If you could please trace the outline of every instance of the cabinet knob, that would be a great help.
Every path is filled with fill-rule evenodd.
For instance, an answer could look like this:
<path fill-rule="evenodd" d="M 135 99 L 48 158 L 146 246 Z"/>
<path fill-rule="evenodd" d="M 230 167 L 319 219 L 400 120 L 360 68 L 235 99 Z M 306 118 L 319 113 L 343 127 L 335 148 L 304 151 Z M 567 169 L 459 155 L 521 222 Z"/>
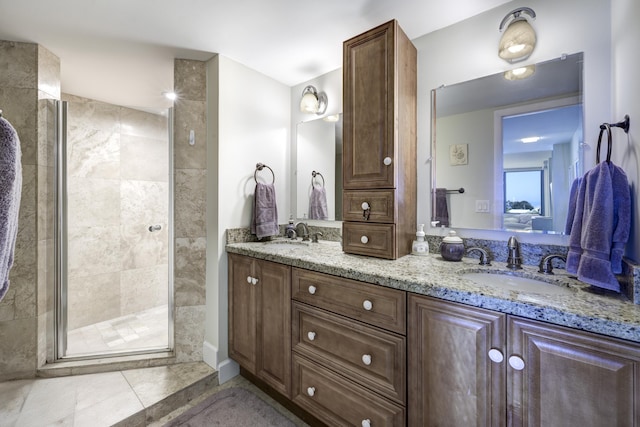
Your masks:
<path fill-rule="evenodd" d="M 501 363 L 504 359 L 504 357 L 501 351 L 497 349 L 493 348 L 489 350 L 488 355 L 491 361 L 495 362 L 496 363 Z"/>
<path fill-rule="evenodd" d="M 251 276 L 247 276 L 247 283 L 251 284 L 252 280 Z"/>
<path fill-rule="evenodd" d="M 371 301 L 367 300 L 366 299 L 363 303 L 363 308 L 368 311 L 372 310 L 373 305 Z"/>
<path fill-rule="evenodd" d="M 312 285 L 311 284 L 308 288 L 308 290 L 309 294 L 314 295 L 316 292 L 316 287 Z"/>
<path fill-rule="evenodd" d="M 368 419 L 364 419 L 366 420 L 362 420 L 361 425 L 363 427 L 370 427 L 371 425 L 371 421 Z"/>
<path fill-rule="evenodd" d="M 316 333 L 311 331 L 309 332 L 308 332 L 307 336 L 310 341 L 314 341 L 315 339 Z"/>
<path fill-rule="evenodd" d="M 523 359 L 518 356 L 513 355 L 509 357 L 508 361 L 510 366 L 514 369 L 519 371 L 524 369 L 525 367 L 525 363 Z"/>
<path fill-rule="evenodd" d="M 391 165 L 392 161 L 391 157 L 385 157 L 383 161 L 384 165 L 388 166 Z"/>
<path fill-rule="evenodd" d="M 308 396 L 313 397 L 315 393 L 315 387 L 309 387 L 308 386 L 307 391 Z"/>
<path fill-rule="evenodd" d="M 371 365 L 372 361 L 372 359 L 371 355 L 367 354 L 364 354 L 362 357 L 362 362 L 365 363 L 363 364 L 368 366 Z"/>
<path fill-rule="evenodd" d="M 362 244 L 367 244 L 369 240 L 368 237 L 363 235 L 362 237 L 361 235 L 361 240 L 360 238 Z"/>
<path fill-rule="evenodd" d="M 363 202 L 361 206 L 362 208 L 362 210 L 369 210 L 370 208 L 370 207 L 369 203 L 365 201 L 366 202 Z"/>
<path fill-rule="evenodd" d="M 258 279 L 256 278 L 252 278 L 251 281 L 252 285 L 256 285 L 258 283 Z"/>

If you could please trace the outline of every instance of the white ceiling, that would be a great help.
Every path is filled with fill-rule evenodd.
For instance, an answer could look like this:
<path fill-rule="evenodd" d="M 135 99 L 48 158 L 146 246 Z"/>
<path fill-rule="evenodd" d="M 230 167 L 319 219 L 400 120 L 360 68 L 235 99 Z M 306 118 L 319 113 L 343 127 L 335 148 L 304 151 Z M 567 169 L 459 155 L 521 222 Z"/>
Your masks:
<path fill-rule="evenodd" d="M 342 41 L 395 17 L 411 40 L 508 2 L 503 0 L 326 0 L 322 2 L 303 0 L 0 0 L 0 40 L 39 43 L 60 58 L 62 87 L 64 92 L 122 105 L 146 108 L 163 108 L 167 103 L 159 94 L 173 86 L 173 58 L 206 60 L 218 53 L 283 83 L 290 87 L 342 67 Z"/>

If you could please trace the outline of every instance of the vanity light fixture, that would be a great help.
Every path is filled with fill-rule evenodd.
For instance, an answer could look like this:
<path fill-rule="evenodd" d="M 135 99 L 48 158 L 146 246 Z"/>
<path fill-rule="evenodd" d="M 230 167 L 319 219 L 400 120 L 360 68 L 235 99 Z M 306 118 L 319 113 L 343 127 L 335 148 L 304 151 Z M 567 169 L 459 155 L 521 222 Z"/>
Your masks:
<path fill-rule="evenodd" d="M 499 47 L 498 51 L 499 57 L 511 63 L 523 60 L 529 57 L 536 45 L 536 34 L 529 21 L 535 19 L 536 15 L 532 9 L 527 7 L 522 7 L 509 12 L 503 19 L 500 24 L 499 29 L 503 33 L 499 43 Z"/>
<path fill-rule="evenodd" d="M 535 73 L 535 65 L 534 64 L 523 67 L 520 67 L 515 69 L 509 70 L 504 73 L 504 78 L 508 80 L 520 80 L 525 79 L 531 76 Z"/>
<path fill-rule="evenodd" d="M 321 115 L 325 112 L 328 104 L 327 95 L 323 92 L 318 92 L 314 86 L 308 84 L 303 90 L 300 105 L 301 112 L 306 113 Z"/>

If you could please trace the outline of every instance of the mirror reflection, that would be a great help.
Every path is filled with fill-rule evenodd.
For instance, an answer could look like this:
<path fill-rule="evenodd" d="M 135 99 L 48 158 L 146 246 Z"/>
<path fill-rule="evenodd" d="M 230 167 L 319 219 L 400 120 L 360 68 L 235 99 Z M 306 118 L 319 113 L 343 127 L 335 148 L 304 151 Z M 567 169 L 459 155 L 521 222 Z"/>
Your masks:
<path fill-rule="evenodd" d="M 514 72 L 502 73 L 432 90 L 432 129 L 433 181 L 432 218 L 451 227 L 548 233 L 563 233 L 568 209 L 568 197 L 572 180 L 582 172 L 583 113 L 582 98 L 582 52 L 541 63 L 528 66 L 523 79 L 514 78 Z"/>
<path fill-rule="evenodd" d="M 297 126 L 295 175 L 296 179 L 295 193 L 296 197 L 295 211 L 294 216 L 299 219 L 330 220 L 342 220 L 342 114 L 338 114 L 300 123 Z"/>

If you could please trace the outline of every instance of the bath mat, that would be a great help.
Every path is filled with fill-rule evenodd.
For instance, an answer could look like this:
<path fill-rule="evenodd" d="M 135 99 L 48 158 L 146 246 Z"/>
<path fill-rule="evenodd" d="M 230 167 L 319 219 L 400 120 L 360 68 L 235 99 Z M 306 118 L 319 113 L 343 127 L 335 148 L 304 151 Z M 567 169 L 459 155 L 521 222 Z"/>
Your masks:
<path fill-rule="evenodd" d="M 289 420 L 253 393 L 243 388 L 232 387 L 220 391 L 187 411 L 168 423 L 163 427 L 180 427 L 229 426 L 239 427 L 272 426 L 295 427 L 294 423 Z"/>

